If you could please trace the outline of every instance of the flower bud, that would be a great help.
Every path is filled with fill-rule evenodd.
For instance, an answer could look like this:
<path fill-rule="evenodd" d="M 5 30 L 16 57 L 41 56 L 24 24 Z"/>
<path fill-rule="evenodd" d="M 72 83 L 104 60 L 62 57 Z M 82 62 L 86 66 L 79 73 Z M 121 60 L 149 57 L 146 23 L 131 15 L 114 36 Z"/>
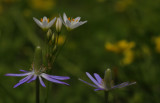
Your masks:
<path fill-rule="evenodd" d="M 55 34 L 53 32 L 51 40 L 54 41 L 55 41 Z"/>
<path fill-rule="evenodd" d="M 111 82 L 112 78 L 111 71 L 112 70 L 108 69 L 105 71 L 104 82 L 105 87 L 108 91 L 111 87 Z"/>
<path fill-rule="evenodd" d="M 62 24 L 62 20 L 59 18 L 57 18 L 56 27 L 56 31 L 59 33 L 61 30 Z"/>
<path fill-rule="evenodd" d="M 40 46 L 37 46 L 35 50 L 34 60 L 33 65 L 35 70 L 37 71 L 41 68 L 42 64 L 42 50 Z"/>
<path fill-rule="evenodd" d="M 47 33 L 47 37 L 49 40 L 52 34 L 52 32 L 50 28 Z"/>

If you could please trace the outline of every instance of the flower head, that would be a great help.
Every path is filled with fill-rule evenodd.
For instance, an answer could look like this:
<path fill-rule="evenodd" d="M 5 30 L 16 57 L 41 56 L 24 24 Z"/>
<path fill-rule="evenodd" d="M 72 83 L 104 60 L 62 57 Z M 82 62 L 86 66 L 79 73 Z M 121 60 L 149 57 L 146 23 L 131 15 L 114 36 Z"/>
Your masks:
<path fill-rule="evenodd" d="M 33 19 L 39 27 L 43 29 L 44 30 L 49 29 L 54 23 L 56 19 L 56 17 L 50 21 L 49 20 L 45 15 L 42 20 L 42 17 L 40 21 L 36 18 L 34 16 Z"/>
<path fill-rule="evenodd" d="M 18 83 L 13 87 L 15 88 L 20 85 L 26 82 L 29 83 L 37 79 L 39 79 L 40 83 L 43 87 L 46 87 L 42 79 L 43 78 L 51 82 L 62 84 L 66 85 L 70 85 L 69 84 L 61 81 L 59 80 L 65 80 L 70 79 L 70 77 L 64 76 L 60 76 L 50 75 L 42 72 L 45 70 L 41 69 L 38 71 L 36 71 L 33 67 L 33 70 L 31 71 L 19 70 L 24 73 L 19 74 L 15 74 L 9 73 L 4 76 L 16 76 L 17 77 L 26 76 L 26 77 L 20 80 L 19 83 Z"/>
<path fill-rule="evenodd" d="M 61 31 L 62 23 L 62 19 L 61 18 L 57 18 L 56 25 L 56 31 L 59 32 Z"/>
<path fill-rule="evenodd" d="M 78 26 L 82 25 L 88 21 L 80 21 L 80 18 L 82 17 L 77 17 L 74 19 L 70 18 L 70 16 L 68 19 L 65 13 L 63 15 L 64 22 L 63 23 L 69 31 L 70 30 L 71 30 L 78 27 Z"/>
<path fill-rule="evenodd" d="M 96 90 L 94 91 L 103 90 L 108 91 L 112 89 L 119 88 L 120 88 L 131 85 L 137 83 L 135 82 L 131 82 L 133 83 L 126 82 L 113 86 L 112 87 L 110 84 L 105 84 L 109 82 L 103 80 L 107 80 L 105 78 L 103 79 L 98 75 L 100 74 L 94 73 L 94 77 L 92 77 L 87 71 L 86 74 L 91 80 L 94 84 L 89 83 L 81 79 L 78 79 L 81 81 L 91 86 L 97 88 L 93 90 Z M 109 85 L 110 85 L 109 87 L 108 85 Z"/>

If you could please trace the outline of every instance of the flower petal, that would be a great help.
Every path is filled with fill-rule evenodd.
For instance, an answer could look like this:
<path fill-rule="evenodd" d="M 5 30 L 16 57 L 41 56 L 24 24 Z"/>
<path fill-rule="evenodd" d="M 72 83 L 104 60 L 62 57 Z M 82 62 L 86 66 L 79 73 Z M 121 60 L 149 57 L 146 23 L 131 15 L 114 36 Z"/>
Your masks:
<path fill-rule="evenodd" d="M 76 17 L 75 20 L 77 22 L 79 22 L 81 18 L 82 17 Z"/>
<path fill-rule="evenodd" d="M 33 75 L 28 75 L 28 76 L 24 78 L 21 80 L 19 81 L 22 81 L 18 83 L 13 87 L 15 88 L 20 85 L 24 83 L 29 80 L 32 76 Z"/>
<path fill-rule="evenodd" d="M 56 17 L 50 21 L 46 27 L 46 28 L 50 28 L 54 23 L 56 19 Z"/>
<path fill-rule="evenodd" d="M 32 79 L 31 79 L 26 83 L 29 83 L 35 80 L 36 80 L 37 76 L 38 75 L 34 75 Z"/>
<path fill-rule="evenodd" d="M 99 87 L 101 87 L 99 83 L 87 72 L 86 73 L 87 75 L 92 81 L 94 83 Z"/>
<path fill-rule="evenodd" d="M 54 79 L 61 80 L 66 80 L 71 78 L 67 76 L 59 76 L 49 75 L 47 74 L 49 77 Z"/>
<path fill-rule="evenodd" d="M 94 75 L 97 80 L 99 84 L 101 83 L 102 79 L 99 75 L 100 74 L 94 73 Z"/>
<path fill-rule="evenodd" d="M 45 87 L 46 87 L 41 77 L 39 75 L 39 80 L 42 86 Z"/>
<path fill-rule="evenodd" d="M 68 19 L 65 13 L 63 13 L 63 17 L 65 24 Z"/>
<path fill-rule="evenodd" d="M 69 27 L 72 29 L 76 28 L 81 25 L 85 24 L 87 21 L 82 21 L 84 22 L 79 22 Z"/>
<path fill-rule="evenodd" d="M 68 83 L 62 82 L 55 79 L 49 77 L 48 74 L 42 73 L 41 76 L 47 80 L 52 82 L 61 84 L 70 85 Z"/>
<path fill-rule="evenodd" d="M 71 28 L 71 23 L 67 18 L 66 23 L 66 25 L 64 25 L 68 28 Z"/>
<path fill-rule="evenodd" d="M 38 20 L 38 18 L 37 20 L 34 16 L 33 19 L 36 23 L 36 24 L 42 28 L 43 28 L 42 24 L 43 23 Z"/>
<path fill-rule="evenodd" d="M 125 82 L 120 84 L 119 84 L 112 87 L 112 89 L 125 87 L 136 83 L 136 82 L 131 83 L 127 82 Z"/>
<path fill-rule="evenodd" d="M 30 71 L 23 70 L 19 70 L 19 71 L 27 73 L 25 72 L 29 72 Z"/>
<path fill-rule="evenodd" d="M 89 83 L 81 79 L 78 79 L 81 81 L 93 87 L 98 88 L 100 88 L 95 85 Z"/>
<path fill-rule="evenodd" d="M 25 76 L 30 74 L 28 73 L 16 74 L 8 73 L 9 74 L 5 74 L 5 76 Z"/>
<path fill-rule="evenodd" d="M 94 89 L 94 91 L 98 91 L 103 90 L 105 89 L 99 88 L 98 89 Z"/>
<path fill-rule="evenodd" d="M 66 25 L 61 16 L 60 14 L 59 17 L 64 25 Z"/>

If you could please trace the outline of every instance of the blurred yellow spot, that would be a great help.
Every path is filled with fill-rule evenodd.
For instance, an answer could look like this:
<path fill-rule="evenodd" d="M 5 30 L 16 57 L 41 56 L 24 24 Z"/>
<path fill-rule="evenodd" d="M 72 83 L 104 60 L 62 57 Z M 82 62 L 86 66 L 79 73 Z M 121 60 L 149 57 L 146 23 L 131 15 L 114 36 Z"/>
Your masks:
<path fill-rule="evenodd" d="M 134 59 L 134 51 L 133 53 L 132 48 L 136 47 L 135 46 L 135 43 L 133 42 L 127 42 L 126 40 L 122 40 L 120 41 L 116 42 L 118 43 L 112 44 L 108 42 L 105 44 L 105 48 L 108 52 L 109 51 L 116 53 L 122 53 L 124 57 L 123 58 L 122 60 L 121 60 L 124 65 L 128 65 L 128 64 L 132 63 L 132 62 Z"/>
<path fill-rule="evenodd" d="M 16 0 L 2 0 L 6 3 L 12 3 L 18 1 Z"/>
<path fill-rule="evenodd" d="M 62 45 L 65 41 L 65 36 L 60 35 L 58 39 L 58 45 Z"/>
<path fill-rule="evenodd" d="M 48 24 L 49 22 L 49 17 L 47 20 Z"/>
<path fill-rule="evenodd" d="M 128 65 L 132 63 L 134 58 L 134 52 L 131 50 L 126 50 L 126 52 L 125 50 L 123 54 L 124 56 L 123 60 L 122 58 L 122 62 L 124 65 Z"/>
<path fill-rule="evenodd" d="M 117 46 L 108 42 L 108 43 L 105 44 L 105 48 L 108 52 L 109 51 L 117 53 L 119 52 L 119 50 Z"/>
<path fill-rule="evenodd" d="M 3 11 L 3 7 L 4 6 L 0 5 L 0 15 Z"/>
<path fill-rule="evenodd" d="M 118 12 L 122 12 L 126 10 L 128 6 L 129 7 L 133 2 L 133 0 L 118 0 L 115 5 L 115 10 Z"/>
<path fill-rule="evenodd" d="M 133 42 L 127 42 L 126 40 L 122 40 L 118 42 L 117 45 L 119 48 L 119 50 L 120 48 L 122 52 L 123 51 L 127 49 L 131 49 L 131 48 L 135 47 L 135 43 Z"/>
<path fill-rule="evenodd" d="M 26 17 L 30 17 L 31 14 L 31 10 L 27 9 L 26 9 L 23 11 L 23 15 Z"/>
<path fill-rule="evenodd" d="M 55 0 L 29 0 L 29 6 L 30 4 L 32 8 L 45 11 L 49 10 L 53 8 L 55 4 Z"/>
<path fill-rule="evenodd" d="M 155 38 L 154 39 L 155 45 L 155 49 L 159 54 L 160 52 L 160 36 Z"/>

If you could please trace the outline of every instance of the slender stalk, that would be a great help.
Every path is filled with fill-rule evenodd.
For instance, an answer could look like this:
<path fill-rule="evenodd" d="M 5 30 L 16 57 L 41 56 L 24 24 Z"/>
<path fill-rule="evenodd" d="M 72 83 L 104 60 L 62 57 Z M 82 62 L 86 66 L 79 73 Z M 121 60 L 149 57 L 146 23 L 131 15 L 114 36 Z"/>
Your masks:
<path fill-rule="evenodd" d="M 109 103 L 108 97 L 109 93 L 110 92 L 104 91 L 104 98 L 105 102 L 103 103 Z"/>
<path fill-rule="evenodd" d="M 39 100 L 40 96 L 39 85 L 39 79 L 37 77 L 36 82 L 36 103 L 40 103 Z"/>

